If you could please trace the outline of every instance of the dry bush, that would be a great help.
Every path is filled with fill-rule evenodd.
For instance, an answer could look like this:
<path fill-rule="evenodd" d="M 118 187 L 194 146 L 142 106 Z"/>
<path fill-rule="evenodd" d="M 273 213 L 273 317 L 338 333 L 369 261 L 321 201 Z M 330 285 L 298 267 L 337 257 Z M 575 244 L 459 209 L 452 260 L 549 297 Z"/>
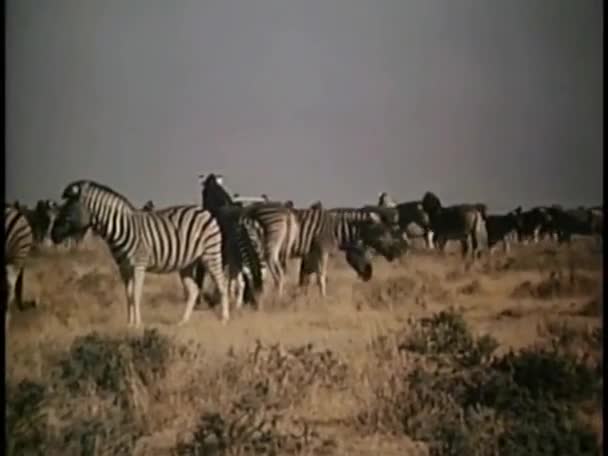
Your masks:
<path fill-rule="evenodd" d="M 265 346 L 258 342 L 253 350 L 244 357 L 236 357 L 224 366 L 222 387 L 225 395 L 226 389 L 235 393 L 228 404 L 216 410 L 206 411 L 201 415 L 193 435 L 178 444 L 177 454 L 191 455 L 208 454 L 299 454 L 304 450 L 309 454 L 321 454 L 333 448 L 335 443 L 329 439 L 324 439 L 306 422 L 288 418 L 285 413 L 306 399 L 312 388 L 344 389 L 349 368 L 330 350 L 316 351 L 311 344 L 301 347 L 286 349 L 278 345 Z"/>
<path fill-rule="evenodd" d="M 425 441 L 432 455 L 493 455 L 497 454 L 530 455 L 568 454 L 573 455 L 598 454 L 597 438 L 580 420 L 575 410 L 576 405 L 590 400 L 600 405 L 602 380 L 599 365 L 591 366 L 576 357 L 553 348 L 534 347 L 500 356 L 490 356 L 497 343 L 487 336 L 474 338 L 460 316 L 454 312 L 443 312 L 421 322 L 413 322 L 393 337 L 385 337 L 373 343 L 373 350 L 383 368 L 382 374 L 372 387 L 373 399 L 367 401 L 365 410 L 357 417 L 356 424 L 363 433 L 407 434 L 412 438 Z"/>
<path fill-rule="evenodd" d="M 145 439 L 172 425 L 176 428 L 195 427 L 193 436 L 180 438 L 174 451 L 180 454 L 249 454 L 254 451 L 270 454 L 322 453 L 333 447 L 333 441 L 323 438 L 307 423 L 286 417 L 286 412 L 306 398 L 312 388 L 345 388 L 348 368 L 332 351 L 315 351 L 311 345 L 287 350 L 277 345 L 268 347 L 258 343 L 250 353 L 230 356 L 228 360 L 213 368 L 200 353 L 200 347 L 180 344 L 154 330 L 145 330 L 142 336 L 104 336 L 94 333 L 75 339 L 67 352 L 58 354 L 50 365 L 48 378 L 37 382 L 25 380 L 13 385 L 9 380 L 7 418 L 10 454 L 135 454 Z"/>
<path fill-rule="evenodd" d="M 76 339 L 68 352 L 58 356 L 56 362 L 49 367 L 49 376 L 46 381 L 37 383 L 25 380 L 16 385 L 8 384 L 7 418 L 9 442 L 9 454 L 73 454 L 77 453 L 92 454 L 99 452 L 117 454 L 131 454 L 136 440 L 148 430 L 148 412 L 150 404 L 162 391 L 156 389 L 160 378 L 164 375 L 171 348 L 168 339 L 155 331 L 145 331 L 143 337 L 107 338 L 95 333 Z"/>

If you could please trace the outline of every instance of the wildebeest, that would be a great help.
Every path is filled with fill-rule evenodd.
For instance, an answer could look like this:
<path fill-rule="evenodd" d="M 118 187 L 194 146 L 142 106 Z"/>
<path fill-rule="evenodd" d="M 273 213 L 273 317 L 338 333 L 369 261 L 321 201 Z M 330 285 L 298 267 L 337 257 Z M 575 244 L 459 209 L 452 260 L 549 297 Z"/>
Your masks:
<path fill-rule="evenodd" d="M 535 243 L 539 241 L 541 234 L 552 234 L 554 230 L 552 217 L 548 207 L 541 206 L 539 207 L 535 207 L 529 210 L 521 212 L 520 218 L 521 217 L 520 225 L 518 232 L 519 241 L 522 242 L 532 241 Z M 554 206 L 555 209 L 558 206 Z"/>
<path fill-rule="evenodd" d="M 483 249 L 487 248 L 487 234 L 485 221 L 481 212 L 477 205 L 463 204 L 455 205 L 447 207 L 443 207 L 438 197 L 430 192 L 426 192 L 422 200 L 422 205 L 424 210 L 429 216 L 431 230 L 435 233 L 436 238 L 441 245 L 441 250 L 444 251 L 445 243 L 449 240 L 459 240 L 461 243 L 463 258 L 470 252 L 473 259 L 479 255 Z"/>
<path fill-rule="evenodd" d="M 574 209 L 563 209 L 560 207 L 551 207 L 547 209 L 557 233 L 559 242 L 567 242 L 569 243 L 573 234 L 582 235 L 601 235 L 603 227 L 603 212 L 582 207 Z"/>
<path fill-rule="evenodd" d="M 509 238 L 512 233 L 516 233 L 521 229 L 522 221 L 522 208 L 520 207 L 504 215 L 494 215 L 490 214 L 485 217 L 486 227 L 488 239 L 488 246 L 491 250 L 498 242 L 503 242 L 504 250 L 506 254 L 509 250 Z"/>

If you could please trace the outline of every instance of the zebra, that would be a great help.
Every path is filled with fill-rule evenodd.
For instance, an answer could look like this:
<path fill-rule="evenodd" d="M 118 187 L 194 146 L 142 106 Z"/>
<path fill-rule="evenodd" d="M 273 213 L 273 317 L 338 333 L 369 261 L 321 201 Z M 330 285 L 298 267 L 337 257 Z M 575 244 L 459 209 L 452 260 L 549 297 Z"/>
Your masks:
<path fill-rule="evenodd" d="M 37 248 L 42 245 L 46 248 L 50 248 L 54 246 L 51 236 L 52 228 L 59 213 L 59 206 L 56 201 L 48 200 L 39 200 L 33 210 L 25 209 L 24 210 L 32 228 L 34 237 L 34 246 Z M 88 231 L 86 231 L 67 238 L 62 243 L 62 247 L 68 249 L 81 244 Z"/>
<path fill-rule="evenodd" d="M 152 212 L 140 211 L 124 196 L 104 185 L 91 180 L 78 180 L 69 184 L 62 193 L 64 202 L 52 230 L 53 241 L 57 243 L 76 232 L 81 232 L 89 226 L 105 240 L 119 269 L 126 293 L 127 303 L 128 325 L 137 327 L 141 325 L 140 305 L 146 272 L 159 273 L 179 272 L 184 288 L 187 292 L 186 309 L 178 326 L 189 320 L 200 289 L 194 277 L 195 268 L 200 267 L 209 272 L 220 294 L 222 311 L 222 323 L 229 321 L 229 305 L 221 252 L 222 236 L 218 223 L 210 213 L 195 205 L 179 205 Z"/>
<path fill-rule="evenodd" d="M 242 206 L 235 204 L 229 194 L 218 181 L 214 174 L 210 174 L 202 181 L 202 204 L 204 209 L 209 211 L 217 220 L 223 235 L 222 252 L 226 266 L 229 283 L 229 290 L 236 295 L 236 305 L 237 309 L 241 308 L 245 297 L 257 304 L 257 295 L 263 288 L 263 264 L 261 260 L 260 243 L 259 238 L 261 234 L 258 226 L 256 226 L 255 221 L 245 216 L 245 210 Z M 204 275 L 200 275 L 196 278 L 201 287 Z M 201 174 L 201 179 L 205 176 Z"/>
<path fill-rule="evenodd" d="M 288 207 L 283 203 L 258 203 L 250 206 L 245 209 L 246 216 L 254 221 L 256 227 L 263 233 L 262 240 L 263 260 L 273 279 L 279 297 L 283 296 L 285 278 L 290 251 L 298 235 L 298 226 L 294 210 Z"/>
<path fill-rule="evenodd" d="M 263 253 L 259 260 L 267 269 L 272 277 L 279 296 L 283 295 L 285 272 L 287 265 L 286 249 L 282 249 L 284 245 L 290 246 L 295 238 L 296 221 L 293 214 L 285 203 L 271 202 L 257 202 L 242 208 L 241 217 L 246 221 L 245 226 L 254 242 Z M 214 179 L 220 185 L 204 186 L 208 193 L 203 196 L 204 204 L 217 207 L 233 204 L 228 192 L 224 189 L 221 180 Z"/>
<path fill-rule="evenodd" d="M 393 236 L 392 232 L 383 222 L 378 212 L 369 208 L 353 209 L 326 209 L 294 209 L 298 226 L 298 235 L 289 252 L 289 256 L 302 258 L 300 270 L 300 286 L 307 285 L 309 276 L 316 272 L 318 286 L 323 297 L 327 296 L 327 268 L 330 251 L 336 249 L 347 252 L 347 260 L 353 255 L 354 249 L 371 247 L 390 261 L 400 255 L 403 244 Z M 365 279 L 365 275 L 359 275 Z M 371 271 L 367 274 L 371 276 Z"/>
<path fill-rule="evenodd" d="M 5 330 L 8 330 L 10 315 L 10 308 L 14 300 L 19 307 L 22 303 L 22 293 L 24 269 L 24 263 L 31 251 L 34 241 L 33 232 L 26 216 L 19 210 L 12 206 L 5 204 L 5 254 L 7 297 L 5 311 L 6 316 L 5 325 Z"/>

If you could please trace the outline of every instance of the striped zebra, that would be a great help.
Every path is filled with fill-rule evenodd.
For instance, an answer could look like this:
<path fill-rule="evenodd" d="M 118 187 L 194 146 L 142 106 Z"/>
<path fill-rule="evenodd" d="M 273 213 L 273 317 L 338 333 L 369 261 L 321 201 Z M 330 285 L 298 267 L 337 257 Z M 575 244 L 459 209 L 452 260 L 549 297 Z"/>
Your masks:
<path fill-rule="evenodd" d="M 263 288 L 263 273 L 268 264 L 264 259 L 263 244 L 262 240 L 267 234 L 259 220 L 249 216 L 250 212 L 261 204 L 265 206 L 272 203 L 255 203 L 245 207 L 234 201 L 219 179 L 214 174 L 198 176 L 202 181 L 202 199 L 203 207 L 211 212 L 218 220 L 226 241 L 223 248 L 224 258 L 229 257 L 231 266 L 228 271 L 231 293 L 235 293 L 237 306 L 241 307 L 245 292 L 249 292 L 247 297 L 256 304 L 257 302 L 256 294 Z M 269 268 L 273 273 L 275 278 L 275 269 Z"/>
<path fill-rule="evenodd" d="M 290 257 L 297 257 L 302 258 L 300 270 L 300 285 L 306 285 L 311 274 L 316 272 L 318 285 L 322 296 L 326 296 L 327 267 L 330 251 L 335 249 L 347 252 L 347 261 L 355 250 L 367 247 L 371 247 L 390 261 L 397 257 L 401 252 L 403 245 L 401 241 L 394 237 L 389 227 L 383 223 L 382 219 L 378 212 L 370 209 L 334 209 L 329 211 L 321 209 L 294 209 L 298 225 L 298 235 L 290 250 Z"/>
<path fill-rule="evenodd" d="M 6 316 L 5 325 L 5 329 L 8 330 L 10 315 L 10 307 L 15 300 L 20 307 L 22 303 L 22 292 L 24 269 L 24 263 L 30 252 L 34 243 L 33 232 L 29 223 L 25 215 L 19 210 L 12 206 L 5 205 L 5 256 L 7 296 L 5 312 Z"/>
<path fill-rule="evenodd" d="M 125 197 L 104 185 L 88 180 L 79 180 L 68 185 L 61 196 L 65 200 L 52 230 L 53 241 L 57 243 L 69 236 L 90 227 L 105 240 L 119 269 L 126 290 L 128 322 L 129 326 L 139 326 L 141 322 L 140 306 L 144 280 L 146 271 L 157 273 L 179 272 L 184 288 L 187 292 L 186 309 L 179 324 L 184 324 L 189 320 L 200 289 L 194 277 L 196 268 L 200 267 L 209 272 L 220 294 L 222 310 L 222 322 L 229 320 L 229 305 L 224 275 L 221 251 L 222 237 L 218 223 L 209 212 L 197 206 L 189 205 L 174 206 L 158 211 L 147 212 L 134 207 Z"/>
<path fill-rule="evenodd" d="M 294 210 L 281 203 L 260 203 L 249 206 L 245 209 L 246 216 L 253 220 L 258 233 L 262 233 L 261 240 L 263 252 L 263 260 L 273 279 L 279 297 L 283 297 L 284 286 L 288 260 L 293 246 L 298 236 L 299 227 Z"/>

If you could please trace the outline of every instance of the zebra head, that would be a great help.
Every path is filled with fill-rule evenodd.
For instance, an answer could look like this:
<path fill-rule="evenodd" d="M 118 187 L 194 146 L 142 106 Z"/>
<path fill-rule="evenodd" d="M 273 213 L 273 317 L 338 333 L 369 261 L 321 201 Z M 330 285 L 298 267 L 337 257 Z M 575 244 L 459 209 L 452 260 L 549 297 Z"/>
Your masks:
<path fill-rule="evenodd" d="M 348 263 L 356 272 L 359 277 L 364 281 L 368 281 L 372 278 L 373 270 L 371 262 L 365 249 L 360 246 L 352 246 L 346 249 L 345 258 Z"/>
<path fill-rule="evenodd" d="M 82 237 L 91 224 L 91 215 L 83 200 L 89 186 L 89 181 L 77 181 L 67 186 L 62 194 L 63 204 L 59 206 L 57 214 L 51 232 L 51 239 L 56 244 L 62 243 L 66 239 L 72 237 Z"/>
<path fill-rule="evenodd" d="M 392 261 L 402 255 L 407 248 L 407 242 L 403 240 L 396 227 L 386 224 L 379 214 L 373 211 L 369 211 L 368 216 L 360 225 L 361 240 L 364 245 L 372 248 L 387 259 L 388 261 Z"/>
<path fill-rule="evenodd" d="M 205 179 L 203 175 L 199 176 L 201 179 L 204 178 L 202 182 L 203 189 L 202 192 L 202 199 L 203 207 L 212 213 L 215 214 L 224 207 L 234 205 L 234 201 L 226 190 L 222 185 L 222 175 L 208 174 Z"/>
<path fill-rule="evenodd" d="M 39 200 L 30 215 L 30 222 L 36 242 L 48 245 L 52 244 L 51 237 L 51 231 L 59 211 L 57 204 L 53 200 Z"/>

